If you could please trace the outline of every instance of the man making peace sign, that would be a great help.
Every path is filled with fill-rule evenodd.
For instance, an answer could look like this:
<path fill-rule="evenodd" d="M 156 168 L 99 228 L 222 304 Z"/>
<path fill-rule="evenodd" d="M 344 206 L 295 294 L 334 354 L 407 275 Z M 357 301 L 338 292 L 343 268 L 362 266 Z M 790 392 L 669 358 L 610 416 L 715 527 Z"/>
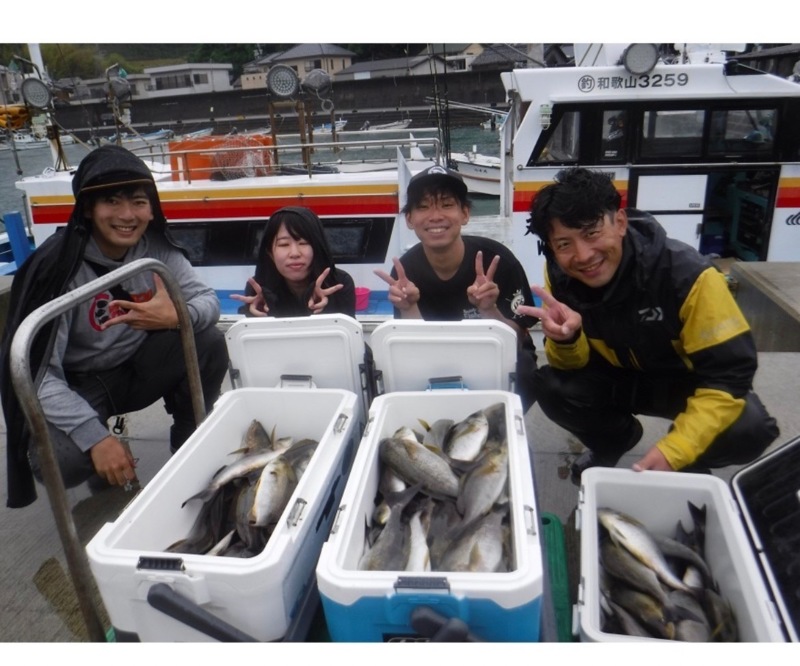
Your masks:
<path fill-rule="evenodd" d="M 391 275 L 379 270 L 374 272 L 389 285 L 389 300 L 393 304 L 395 317 L 443 321 L 456 321 L 466 319 L 496 319 L 514 328 L 518 332 L 517 387 L 525 412 L 535 403 L 534 389 L 536 365 L 535 349 L 528 330 L 538 321 L 518 311 L 519 306 L 534 303 L 523 267 L 509 249 L 493 239 L 461 234 L 462 228 L 469 222 L 470 208 L 466 186 L 458 173 L 439 166 L 433 166 L 415 175 L 409 182 L 406 205 L 403 210 L 409 228 L 413 230 L 420 242 L 398 259 L 393 259 L 394 266 Z"/>

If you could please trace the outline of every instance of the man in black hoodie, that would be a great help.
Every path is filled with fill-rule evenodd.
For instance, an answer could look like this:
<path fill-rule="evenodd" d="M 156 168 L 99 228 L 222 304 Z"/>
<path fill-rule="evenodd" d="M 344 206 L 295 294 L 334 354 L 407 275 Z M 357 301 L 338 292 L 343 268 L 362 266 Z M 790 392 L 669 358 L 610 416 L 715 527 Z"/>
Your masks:
<path fill-rule="evenodd" d="M 780 434 L 776 423 L 751 388 L 758 360 L 752 334 L 721 273 L 707 259 L 685 243 L 669 238 L 653 216 L 641 211 L 620 208 L 621 198 L 607 175 L 577 167 L 559 172 L 554 183 L 543 188 L 532 202 L 529 228 L 544 242 L 546 261 L 546 288 L 533 287 L 544 307 L 519 309 L 541 319 L 549 365 L 538 372 L 540 406 L 549 418 L 575 435 L 589 449 L 572 464 L 572 480 L 578 484 L 582 471 L 593 466 L 615 466 L 623 454 L 637 444 L 644 431 L 635 413 L 672 419 L 669 431 L 632 466 L 636 469 L 699 471 L 752 461 Z"/>
<path fill-rule="evenodd" d="M 176 311 L 159 276 L 141 273 L 81 304 L 43 327 L 31 344 L 31 371 L 64 483 L 68 488 L 87 480 L 94 485 L 124 485 L 136 480 L 135 463 L 127 447 L 108 431 L 107 422 L 111 416 L 145 408 L 162 398 L 174 421 L 169 438 L 173 452 L 194 432 L 195 424 Z M 76 202 L 67 226 L 46 240 L 20 268 L 13 281 L 6 326 L 0 351 L 0 390 L 7 427 L 8 507 L 23 507 L 37 499 L 33 477 L 41 478 L 37 446 L 31 446 L 29 429 L 12 384 L 9 357 L 12 339 L 21 322 L 39 306 L 118 267 L 144 257 L 157 259 L 166 265 L 180 285 L 192 320 L 206 410 L 210 409 L 218 395 L 229 362 L 223 334 L 216 328 L 220 306 L 214 291 L 199 280 L 183 251 L 170 238 L 151 172 L 139 158 L 119 146 L 102 146 L 84 157 L 71 182 Z"/>

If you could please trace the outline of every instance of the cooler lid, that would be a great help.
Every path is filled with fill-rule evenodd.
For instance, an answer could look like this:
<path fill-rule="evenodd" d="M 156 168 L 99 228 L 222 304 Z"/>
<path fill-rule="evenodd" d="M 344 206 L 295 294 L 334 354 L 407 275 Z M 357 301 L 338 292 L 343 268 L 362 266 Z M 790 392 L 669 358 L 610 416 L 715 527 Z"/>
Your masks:
<path fill-rule="evenodd" d="M 272 317 L 240 319 L 227 330 L 226 339 L 230 359 L 231 377 L 234 388 L 249 387 L 269 388 L 295 386 L 342 389 L 361 395 L 362 389 L 360 365 L 364 363 L 365 347 L 361 323 L 349 316 L 338 314 L 321 314 L 303 317 L 276 318 Z"/>
<path fill-rule="evenodd" d="M 737 471 L 731 478 L 731 486 L 757 557 L 774 597 L 790 640 L 797 643 L 800 639 L 800 596 L 796 593 L 800 588 L 800 435 Z"/>
<path fill-rule="evenodd" d="M 475 390 L 513 390 L 517 355 L 517 335 L 513 328 L 503 322 L 480 319 L 455 321 L 431 321 L 394 319 L 378 325 L 371 334 L 370 342 L 376 369 L 385 392 L 426 390 L 438 387 L 446 388 L 459 387 Z"/>

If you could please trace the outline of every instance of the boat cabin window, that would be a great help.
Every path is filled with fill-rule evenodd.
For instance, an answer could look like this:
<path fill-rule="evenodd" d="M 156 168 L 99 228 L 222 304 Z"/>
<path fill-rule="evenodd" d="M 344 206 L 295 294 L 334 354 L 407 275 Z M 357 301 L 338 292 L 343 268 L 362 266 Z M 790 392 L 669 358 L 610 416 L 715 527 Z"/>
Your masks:
<path fill-rule="evenodd" d="M 752 158 L 771 155 L 774 148 L 775 121 L 777 116 L 777 109 L 725 109 L 711 111 L 709 150 L 710 155 L 746 156 Z"/>
<path fill-rule="evenodd" d="M 190 262 L 196 266 L 255 265 L 266 221 L 266 219 L 249 221 L 231 220 L 217 220 L 213 222 L 170 223 L 169 230 L 176 242 L 186 249 Z M 388 217 L 352 218 L 322 218 L 324 229 L 333 253 L 334 261 L 338 264 L 384 264 L 388 253 L 395 217 Z"/>
<path fill-rule="evenodd" d="M 644 111 L 641 132 L 641 147 L 640 154 L 642 158 L 658 160 L 658 159 L 693 158 L 701 155 L 705 114 L 703 110 L 696 109 Z"/>
<path fill-rule="evenodd" d="M 601 161 L 608 161 L 619 162 L 624 156 L 624 148 L 626 143 L 627 129 L 627 123 L 626 112 L 623 110 L 607 110 L 603 112 L 602 135 Z"/>
<path fill-rule="evenodd" d="M 564 163 L 563 164 L 577 163 L 580 134 L 580 113 L 576 111 L 567 111 L 555 119 L 555 126 L 550 128 L 550 134 L 546 139 L 547 143 L 536 159 L 536 164 Z"/>

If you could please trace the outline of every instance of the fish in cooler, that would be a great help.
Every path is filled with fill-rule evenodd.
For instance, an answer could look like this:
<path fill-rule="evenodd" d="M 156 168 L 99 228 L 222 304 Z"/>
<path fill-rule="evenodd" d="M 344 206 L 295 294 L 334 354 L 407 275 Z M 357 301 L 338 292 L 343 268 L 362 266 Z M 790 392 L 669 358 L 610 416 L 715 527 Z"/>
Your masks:
<path fill-rule="evenodd" d="M 421 571 L 503 571 L 509 568 L 508 444 L 505 438 L 505 407 L 500 403 L 472 413 L 459 421 L 443 418 L 429 424 L 420 419 L 424 432 L 417 432 L 409 426 L 402 426 L 380 441 L 378 459 L 380 479 L 371 524 L 366 525 L 364 553 L 359 569 Z M 375 544 L 385 536 L 397 549 L 392 559 L 374 559 Z M 394 489 L 398 480 L 407 486 L 400 494 Z"/>
<path fill-rule="evenodd" d="M 600 594 L 604 631 L 635 636 L 697 642 L 717 641 L 730 642 L 738 640 L 737 622 L 730 602 L 723 597 L 704 557 L 705 523 L 706 507 L 700 508 L 689 502 L 690 514 L 696 523 L 690 532 L 678 521 L 675 538 L 653 534 L 640 522 L 631 516 L 608 507 L 598 508 L 600 568 L 601 573 Z"/>

